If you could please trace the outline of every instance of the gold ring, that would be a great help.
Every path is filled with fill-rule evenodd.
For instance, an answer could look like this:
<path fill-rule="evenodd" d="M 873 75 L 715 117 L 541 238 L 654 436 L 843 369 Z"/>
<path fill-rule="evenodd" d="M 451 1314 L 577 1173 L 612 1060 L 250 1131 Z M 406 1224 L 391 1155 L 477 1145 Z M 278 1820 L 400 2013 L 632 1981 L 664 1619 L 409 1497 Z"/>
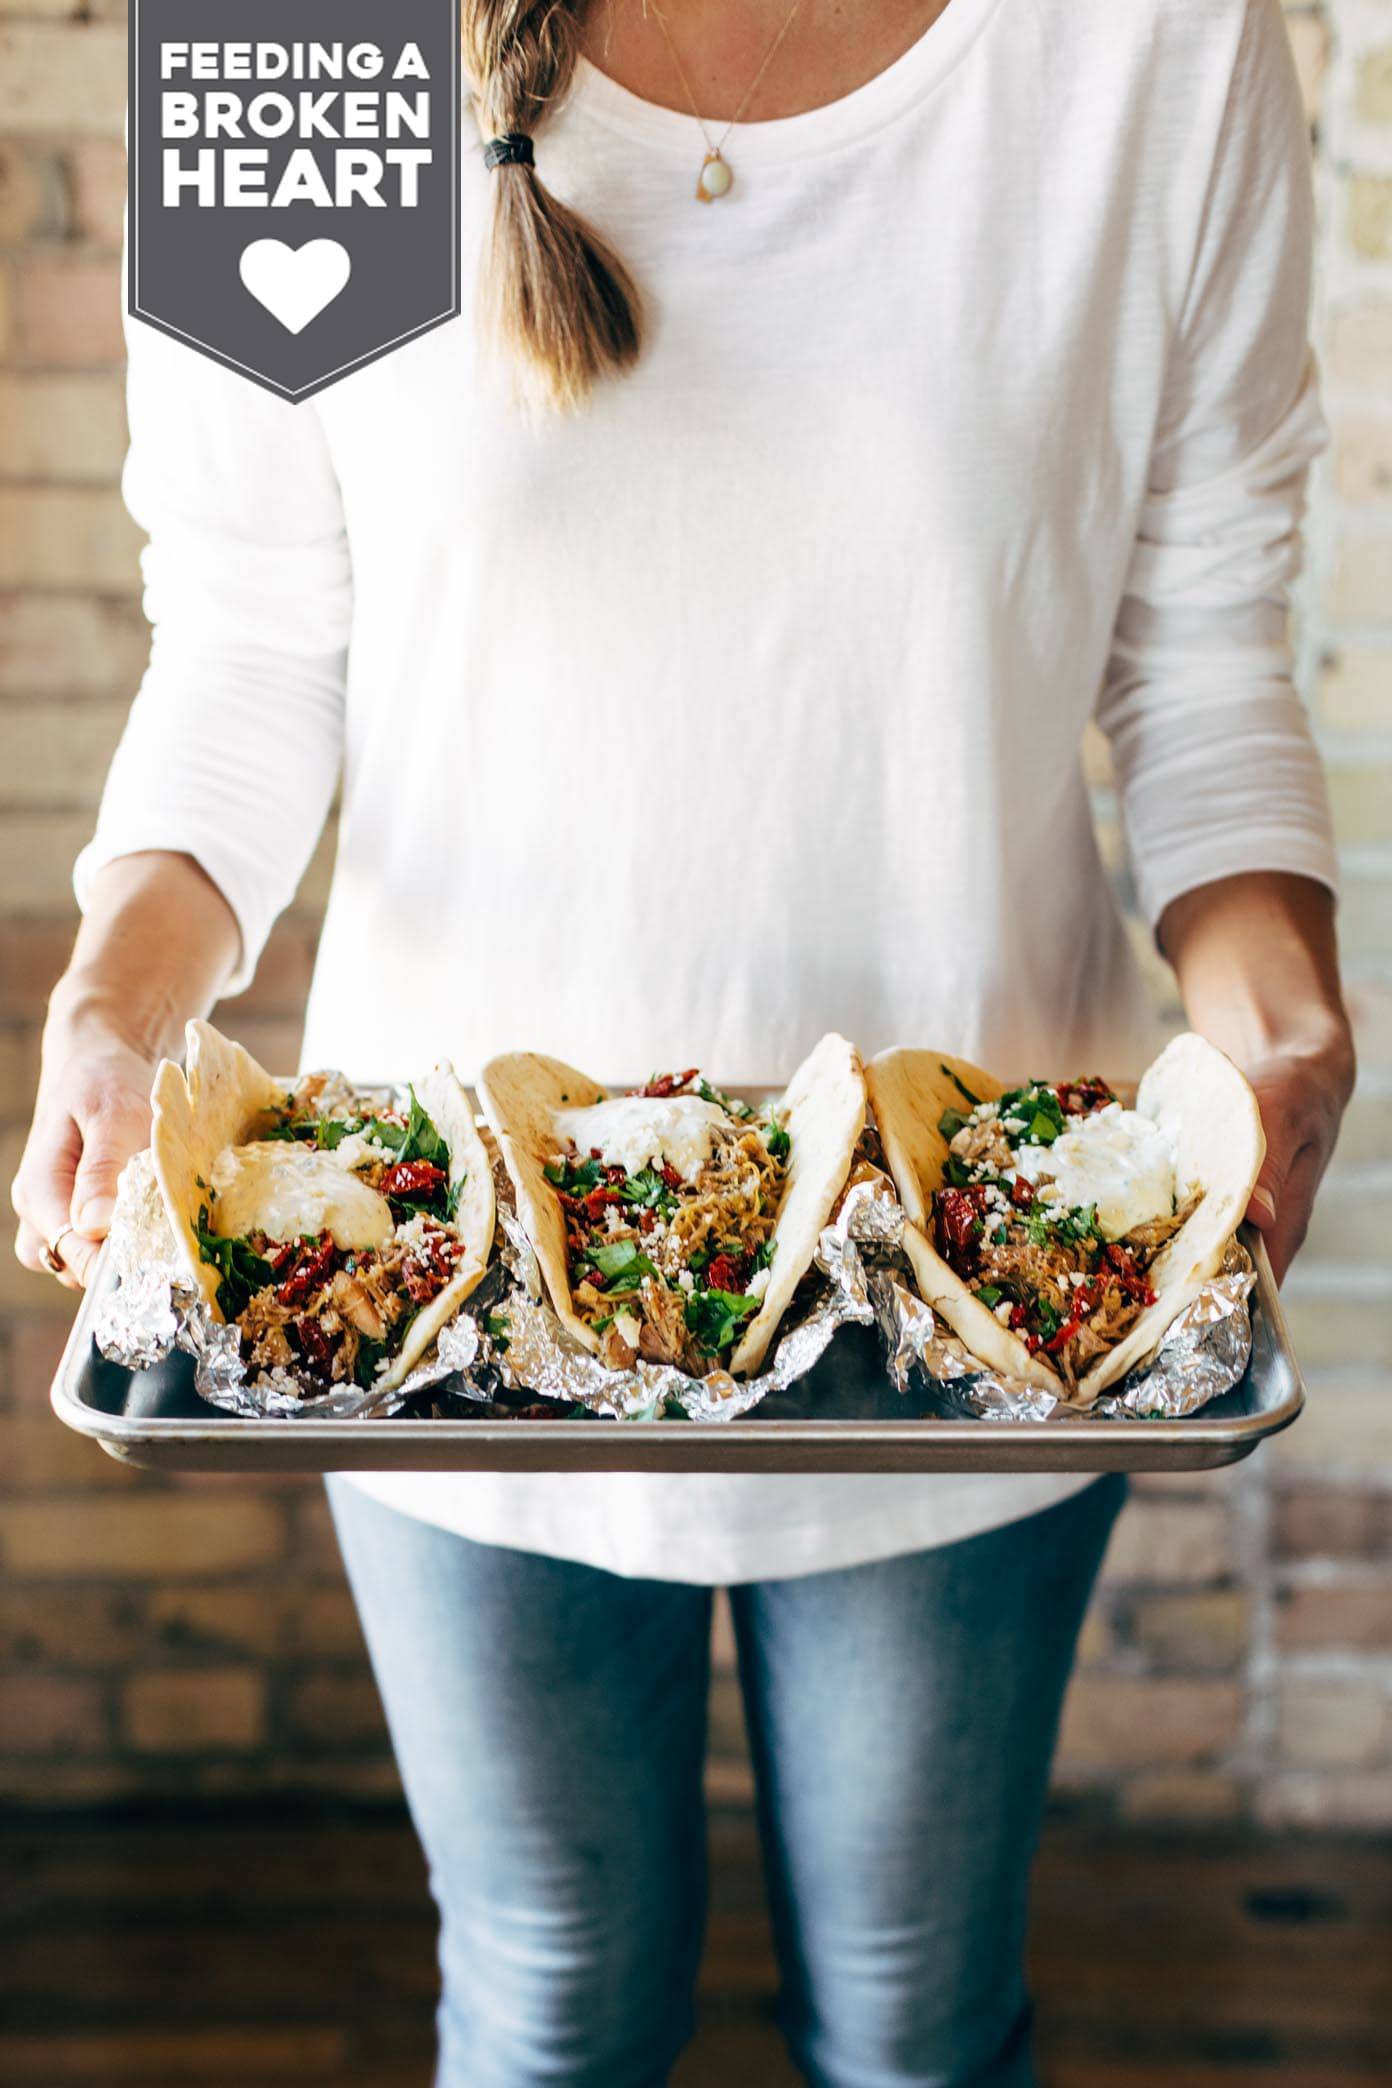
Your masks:
<path fill-rule="evenodd" d="M 77 1230 L 71 1222 L 62 1227 L 52 1242 L 45 1244 L 42 1258 L 47 1271 L 56 1277 L 61 1277 L 68 1272 L 68 1266 L 61 1252 L 62 1243 L 68 1234 Z"/>

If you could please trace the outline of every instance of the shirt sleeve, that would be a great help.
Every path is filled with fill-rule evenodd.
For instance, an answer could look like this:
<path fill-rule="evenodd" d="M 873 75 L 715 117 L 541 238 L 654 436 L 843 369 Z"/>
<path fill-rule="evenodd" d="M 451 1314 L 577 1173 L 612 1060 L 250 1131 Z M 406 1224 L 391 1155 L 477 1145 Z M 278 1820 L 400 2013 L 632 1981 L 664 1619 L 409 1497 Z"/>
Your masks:
<path fill-rule="evenodd" d="M 1312 214 L 1308 139 L 1284 23 L 1275 0 L 1248 0 L 1187 294 L 1173 340 L 1145 498 L 1098 709 L 1098 721 L 1110 742 L 1140 904 L 1152 924 L 1177 895 L 1225 876 L 1264 869 L 1302 874 L 1334 887 L 1337 872 L 1324 774 L 1292 676 L 1287 590 L 1300 569 L 1300 534 L 1309 464 L 1326 442 L 1308 339 Z"/>
<path fill-rule="evenodd" d="M 351 575 L 341 496 L 313 405 L 293 405 L 138 321 L 128 324 L 130 445 L 123 481 L 125 503 L 150 540 L 142 556 L 145 611 L 153 629 L 150 660 L 108 775 L 94 837 L 77 861 L 73 883 L 84 906 L 96 871 L 117 857 L 145 850 L 180 851 L 194 857 L 227 899 L 240 927 L 241 950 L 229 993 L 248 985 L 274 919 L 294 893 L 323 827 L 341 765 L 346 654 L 351 614 Z"/>

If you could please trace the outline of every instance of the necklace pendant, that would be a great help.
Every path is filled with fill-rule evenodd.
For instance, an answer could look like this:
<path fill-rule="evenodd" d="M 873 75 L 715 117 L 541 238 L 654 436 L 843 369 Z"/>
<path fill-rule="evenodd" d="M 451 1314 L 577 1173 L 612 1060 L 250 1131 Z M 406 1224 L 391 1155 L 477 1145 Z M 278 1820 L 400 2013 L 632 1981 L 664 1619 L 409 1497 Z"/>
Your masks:
<path fill-rule="evenodd" d="M 695 191 L 697 199 L 704 203 L 709 203 L 726 195 L 730 189 L 734 178 L 731 170 L 718 149 L 706 152 Z"/>

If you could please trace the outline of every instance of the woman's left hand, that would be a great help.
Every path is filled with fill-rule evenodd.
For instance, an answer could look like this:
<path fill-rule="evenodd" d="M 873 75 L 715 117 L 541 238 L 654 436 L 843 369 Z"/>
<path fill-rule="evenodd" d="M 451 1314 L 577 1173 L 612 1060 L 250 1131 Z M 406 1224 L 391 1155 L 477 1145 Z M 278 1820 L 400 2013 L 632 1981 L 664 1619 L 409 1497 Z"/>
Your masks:
<path fill-rule="evenodd" d="M 1279 1283 L 1306 1236 L 1317 1188 L 1329 1163 L 1355 1079 L 1355 1050 L 1339 984 L 1333 898 L 1326 888 L 1312 880 L 1282 873 L 1249 873 L 1199 887 L 1170 903 L 1159 924 L 1160 945 L 1174 967 L 1192 1026 L 1230 1055 L 1257 1093 L 1268 1151 L 1246 1215 L 1262 1232 Z"/>
<path fill-rule="evenodd" d="M 1333 1153 L 1341 1120 L 1353 1088 L 1355 1052 L 1345 1024 L 1322 1047 L 1270 1051 L 1242 1066 L 1259 1102 L 1268 1151 L 1246 1215 L 1263 1234 L 1277 1282 L 1281 1282 L 1306 1235 L 1317 1190 Z"/>

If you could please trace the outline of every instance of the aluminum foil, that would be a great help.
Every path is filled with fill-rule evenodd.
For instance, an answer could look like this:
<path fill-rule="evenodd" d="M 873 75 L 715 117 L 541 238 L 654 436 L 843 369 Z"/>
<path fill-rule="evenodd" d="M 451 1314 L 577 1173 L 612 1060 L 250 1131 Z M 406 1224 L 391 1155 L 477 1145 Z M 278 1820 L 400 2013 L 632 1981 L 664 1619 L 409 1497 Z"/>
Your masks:
<path fill-rule="evenodd" d="M 511 1182 L 495 1163 L 499 1227 L 493 1267 L 409 1378 L 389 1392 L 340 1385 L 327 1391 L 287 1370 L 251 1375 L 241 1359 L 237 1329 L 220 1324 L 182 1277 L 146 1154 L 140 1154 L 122 1176 L 112 1232 L 112 1259 L 119 1281 L 99 1310 L 95 1336 L 103 1354 L 128 1368 L 144 1368 L 181 1348 L 194 1358 L 196 1390 L 213 1405 L 241 1415 L 386 1418 L 433 1385 L 482 1409 L 517 1412 L 519 1397 L 622 1420 L 732 1420 L 794 1384 L 820 1359 L 838 1328 L 850 1322 L 877 1326 L 890 1380 L 901 1393 L 926 1391 L 943 1417 L 1032 1422 L 1069 1418 L 1173 1418 L 1191 1414 L 1240 1382 L 1250 1356 L 1253 1267 L 1247 1251 L 1234 1240 L 1222 1269 L 1171 1327 L 1155 1355 L 1088 1409 L 1022 1380 L 986 1371 L 915 1292 L 901 1244 L 905 1218 L 888 1176 L 862 1158 L 816 1249 L 814 1277 L 801 1287 L 766 1370 L 741 1381 L 721 1370 L 697 1379 L 673 1367 L 637 1362 L 630 1372 L 611 1371 L 572 1336 L 545 1301 L 534 1254 L 516 1216 Z"/>
<path fill-rule="evenodd" d="M 110 1258 L 118 1283 L 100 1302 L 93 1335 L 103 1356 L 129 1369 L 147 1368 L 181 1349 L 193 1357 L 195 1390 L 212 1405 L 243 1416 L 315 1415 L 323 1418 L 386 1417 L 398 1411 L 413 1395 L 443 1379 L 471 1371 L 479 1360 L 485 1335 L 479 1322 L 465 1312 L 443 1330 L 436 1344 L 401 1384 L 388 1391 L 343 1384 L 324 1391 L 319 1380 L 284 1369 L 252 1374 L 241 1357 L 238 1328 L 218 1322 L 183 1274 L 147 1151 L 134 1155 L 120 1177 L 111 1231 Z M 499 1287 L 491 1273 L 468 1303 L 481 1309 Z"/>
<path fill-rule="evenodd" d="M 1058 1418 L 1136 1419 L 1183 1418 L 1235 1387 L 1246 1371 L 1252 1344 L 1250 1297 L 1256 1273 L 1247 1250 L 1234 1238 L 1221 1269 L 1171 1325 L 1154 1354 L 1086 1408 L 1022 1379 L 986 1370 L 912 1289 L 906 1263 L 887 1261 L 871 1272 L 871 1292 L 890 1376 L 901 1392 L 927 1385 L 944 1416 L 1007 1422 L 1038 1422 Z"/>
<path fill-rule="evenodd" d="M 493 1319 L 498 1336 L 484 1339 L 501 1388 L 571 1403 L 599 1415 L 625 1420 L 677 1419 L 730 1420 L 747 1413 L 773 1392 L 786 1390 L 818 1362 L 838 1328 L 852 1321 L 868 1325 L 875 1319 L 863 1251 L 897 1235 L 903 1221 L 887 1177 L 869 1166 L 853 1170 L 851 1183 L 818 1242 L 814 1265 L 821 1278 L 804 1309 L 795 1305 L 766 1370 L 752 1379 L 736 1379 L 723 1370 L 698 1379 L 676 1368 L 639 1361 L 628 1371 L 613 1371 L 576 1340 L 545 1301 L 535 1256 L 516 1215 L 510 1182 L 496 1170 L 499 1220 L 504 1239 L 500 1259 L 512 1282 Z"/>

